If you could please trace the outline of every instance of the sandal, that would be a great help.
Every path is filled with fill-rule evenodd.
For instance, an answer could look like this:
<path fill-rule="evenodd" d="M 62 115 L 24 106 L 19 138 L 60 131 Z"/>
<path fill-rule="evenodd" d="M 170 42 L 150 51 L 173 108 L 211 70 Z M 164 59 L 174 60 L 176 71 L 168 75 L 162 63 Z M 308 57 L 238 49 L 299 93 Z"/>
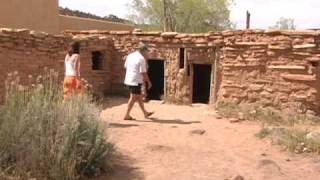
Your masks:
<path fill-rule="evenodd" d="M 148 118 L 154 114 L 154 112 L 148 112 L 146 116 L 145 114 L 145 118 Z"/>
<path fill-rule="evenodd" d="M 136 119 L 130 116 L 126 118 L 123 119 L 126 120 L 136 120 Z"/>

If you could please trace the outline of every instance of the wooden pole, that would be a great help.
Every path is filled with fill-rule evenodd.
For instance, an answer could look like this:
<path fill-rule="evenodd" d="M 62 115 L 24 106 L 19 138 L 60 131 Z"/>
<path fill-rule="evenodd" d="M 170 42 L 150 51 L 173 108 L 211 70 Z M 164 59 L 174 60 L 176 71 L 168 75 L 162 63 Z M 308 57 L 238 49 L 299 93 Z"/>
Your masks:
<path fill-rule="evenodd" d="M 169 19 L 168 15 L 169 17 L 168 10 L 168 4 L 167 0 L 163 0 L 164 14 L 164 32 L 170 31 L 169 30 Z"/>
<path fill-rule="evenodd" d="M 250 29 L 250 17 L 251 15 L 249 11 L 247 11 L 246 14 L 246 29 Z"/>

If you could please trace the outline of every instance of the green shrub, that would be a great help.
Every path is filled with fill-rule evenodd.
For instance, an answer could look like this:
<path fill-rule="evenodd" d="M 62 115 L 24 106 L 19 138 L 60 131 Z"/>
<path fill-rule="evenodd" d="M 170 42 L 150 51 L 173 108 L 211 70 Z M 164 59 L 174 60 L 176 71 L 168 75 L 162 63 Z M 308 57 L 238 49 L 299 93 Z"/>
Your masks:
<path fill-rule="evenodd" d="M 33 178 L 37 179 L 60 180 L 70 180 L 96 174 L 101 168 L 106 156 L 112 152 L 114 146 L 105 140 L 105 128 L 99 116 L 100 109 L 92 100 L 91 96 L 86 94 L 82 96 L 74 95 L 67 101 L 63 101 L 62 85 L 58 77 L 57 73 L 51 70 L 46 72 L 35 81 L 30 78 L 30 83 L 34 82 L 34 84 L 22 85 L 19 82 L 19 77 L 17 73 L 9 75 L 6 85 L 6 97 L 4 105 L 0 107 L 0 179 L 8 179 L 8 177 L 13 177 L 19 179 L 28 179 Z"/>

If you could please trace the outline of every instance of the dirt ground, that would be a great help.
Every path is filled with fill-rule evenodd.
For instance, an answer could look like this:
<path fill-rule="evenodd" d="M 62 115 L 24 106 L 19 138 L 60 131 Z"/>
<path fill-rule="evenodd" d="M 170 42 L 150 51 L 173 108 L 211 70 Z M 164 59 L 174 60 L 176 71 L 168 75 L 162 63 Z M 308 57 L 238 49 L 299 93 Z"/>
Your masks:
<path fill-rule="evenodd" d="M 320 179 L 320 157 L 308 155 L 296 155 L 281 151 L 280 147 L 272 144 L 268 139 L 260 140 L 253 135 L 261 129 L 259 123 L 247 122 L 233 124 L 224 119 L 217 119 L 213 116 L 207 115 L 204 112 L 209 108 L 205 105 L 179 106 L 164 104 L 158 101 L 149 102 L 146 106 L 148 110 L 156 112 L 149 121 L 144 119 L 137 105 L 134 107 L 132 115 L 138 120 L 132 121 L 126 121 L 122 120 L 126 107 L 126 99 L 118 98 L 112 98 L 101 115 L 109 125 L 108 136 L 111 141 L 115 143 L 119 156 L 113 165 L 113 169 L 108 176 L 100 179 L 118 180 L 226 180 L 238 175 L 242 176 L 247 180 L 316 180 Z"/>

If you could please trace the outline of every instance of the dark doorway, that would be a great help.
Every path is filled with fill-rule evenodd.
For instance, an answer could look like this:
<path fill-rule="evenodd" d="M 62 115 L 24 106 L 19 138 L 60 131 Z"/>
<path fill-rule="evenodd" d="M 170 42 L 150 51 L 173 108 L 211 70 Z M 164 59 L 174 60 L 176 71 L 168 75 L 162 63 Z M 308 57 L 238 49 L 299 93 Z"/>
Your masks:
<path fill-rule="evenodd" d="M 148 73 L 150 80 L 152 83 L 152 87 L 151 89 L 147 91 L 147 99 L 150 100 L 161 100 L 162 95 L 164 95 L 164 61 L 162 60 L 158 60 L 150 59 L 152 60 L 148 60 Z"/>
<path fill-rule="evenodd" d="M 193 65 L 194 69 L 193 74 L 194 74 L 193 81 L 193 103 L 209 103 L 210 94 L 211 74 L 211 65 L 205 65 L 195 64 Z"/>

